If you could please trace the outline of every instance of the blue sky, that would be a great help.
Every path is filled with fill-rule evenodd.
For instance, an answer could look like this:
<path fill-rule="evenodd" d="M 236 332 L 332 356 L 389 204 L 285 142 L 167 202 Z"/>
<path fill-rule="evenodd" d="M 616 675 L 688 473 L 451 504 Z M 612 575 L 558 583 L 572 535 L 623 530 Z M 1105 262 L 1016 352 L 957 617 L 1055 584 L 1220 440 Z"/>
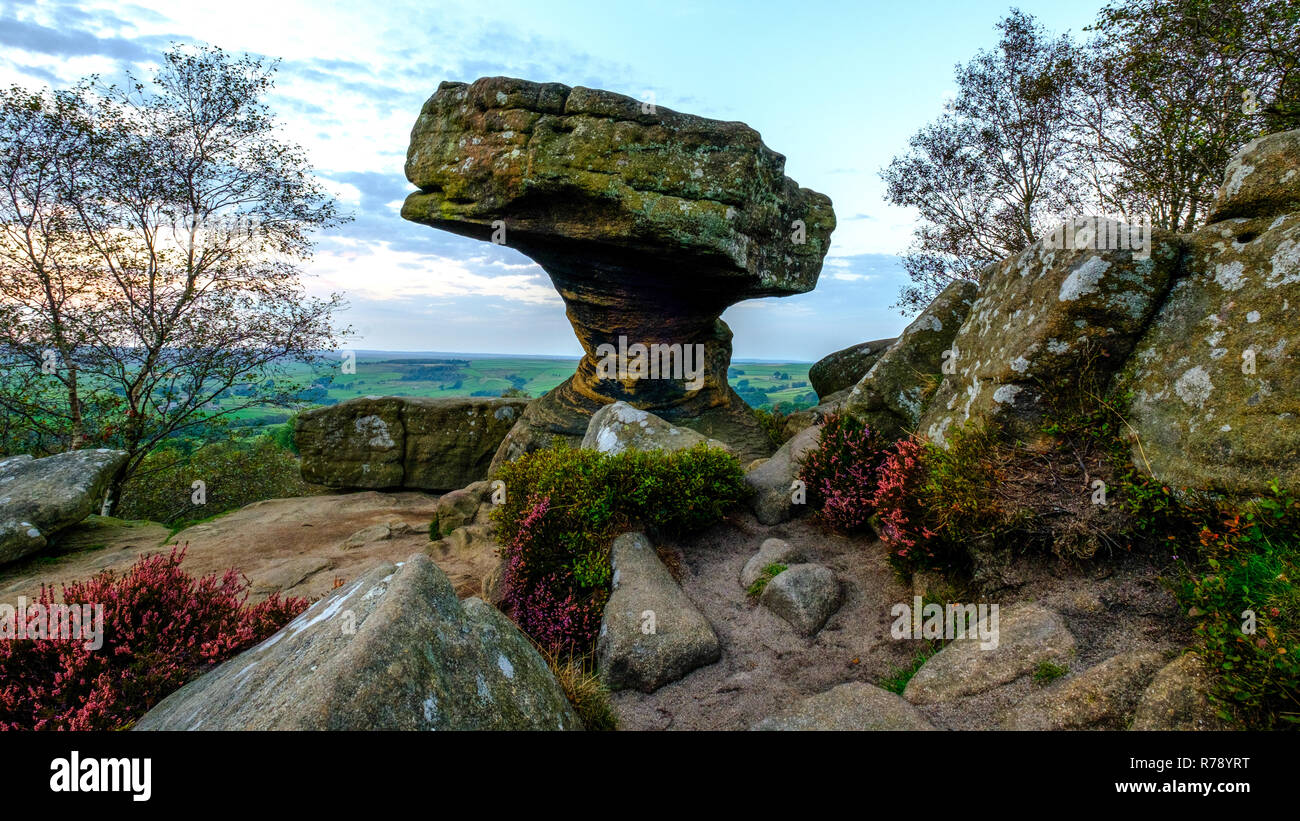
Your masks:
<path fill-rule="evenodd" d="M 894 256 L 909 244 L 915 215 L 886 205 L 878 173 L 921 125 L 937 116 L 953 90 L 952 67 L 997 42 L 994 24 L 1014 4 L 1055 30 L 1081 32 L 1101 3 L 956 1 L 948 2 L 732 2 L 524 0 L 392 2 L 138 2 L 6 2 L 0 2 L 0 83 L 63 85 L 94 71 L 111 77 L 128 65 L 144 73 L 171 41 L 212 43 L 223 48 L 283 59 L 272 103 L 288 137 L 306 147 L 320 175 L 357 220 L 320 237 L 306 284 L 314 292 L 343 291 L 352 306 L 341 318 L 357 331 L 352 348 L 580 355 L 558 296 L 542 270 L 517 252 L 401 221 L 396 209 L 410 188 L 402 170 L 410 129 L 422 103 L 442 80 L 471 81 L 479 76 L 504 75 L 609 89 L 641 98 L 650 91 L 658 105 L 703 116 L 744 121 L 761 133 L 766 144 L 787 157 L 787 173 L 801 184 L 831 196 L 839 222 L 818 287 L 809 295 L 742 302 L 723 315 L 733 329 L 735 357 L 810 360 L 857 342 L 895 335 L 908 321 L 893 307 L 903 278 Z"/>

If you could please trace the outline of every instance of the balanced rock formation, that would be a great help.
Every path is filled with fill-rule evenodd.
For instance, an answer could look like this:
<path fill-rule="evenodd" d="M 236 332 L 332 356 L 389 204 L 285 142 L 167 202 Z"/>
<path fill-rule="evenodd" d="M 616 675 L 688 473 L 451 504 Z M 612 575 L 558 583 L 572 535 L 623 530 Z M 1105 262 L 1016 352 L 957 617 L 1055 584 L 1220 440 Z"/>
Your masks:
<path fill-rule="evenodd" d="M 1133 448 L 1135 464 L 1172 486 L 1212 489 L 1233 494 L 1265 494 L 1272 479 L 1292 492 L 1300 491 L 1300 290 L 1300 130 L 1267 136 L 1246 146 L 1231 163 L 1217 197 L 1210 225 L 1185 237 L 1184 273 L 1138 346 L 1126 375 L 1134 398 L 1129 410 L 1137 438 Z"/>
<path fill-rule="evenodd" d="M 384 564 L 318 602 L 264 642 L 226 662 L 168 696 L 138 722 L 137 730 L 564 730 L 583 729 L 555 678 L 530 640 L 496 609 L 474 597 L 460 602 L 445 574 L 424 554 L 415 554 L 402 564 Z"/>
<path fill-rule="evenodd" d="M 726 383 L 732 334 L 719 317 L 728 306 L 745 299 L 803 293 L 815 286 L 835 221 L 829 198 L 799 186 L 784 174 L 784 157 L 765 146 L 758 133 L 743 124 L 686 115 L 606 91 L 493 76 L 469 84 L 444 82 L 423 107 L 411 135 L 405 174 L 419 190 L 407 197 L 402 217 L 466 236 L 506 244 L 535 260 L 551 277 L 585 353 L 574 376 L 532 404 L 501 447 L 496 464 L 559 440 L 578 445 L 594 412 L 619 399 L 732 446 L 744 461 L 768 455 L 771 447 L 744 403 Z"/>
<path fill-rule="evenodd" d="M 105 449 L 88 449 L 67 452 L 39 459 L 24 455 L 0 459 L 0 563 L 10 562 L 45 549 L 50 536 L 81 521 L 98 509 L 112 476 L 128 457 L 127 452 Z"/>
<path fill-rule="evenodd" d="M 297 417 L 294 435 L 301 458 L 303 480 L 336 488 L 380 489 L 403 488 L 437 491 L 459 489 L 485 477 L 495 452 L 530 400 L 525 399 L 468 397 L 439 399 L 367 396 L 305 412 Z"/>

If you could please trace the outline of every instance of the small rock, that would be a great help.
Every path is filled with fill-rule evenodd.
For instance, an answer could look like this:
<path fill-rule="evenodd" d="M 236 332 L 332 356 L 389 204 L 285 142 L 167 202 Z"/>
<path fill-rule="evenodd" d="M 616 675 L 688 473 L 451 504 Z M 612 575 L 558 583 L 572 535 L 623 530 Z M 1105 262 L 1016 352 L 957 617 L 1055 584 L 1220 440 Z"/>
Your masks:
<path fill-rule="evenodd" d="M 782 713 L 764 720 L 753 726 L 751 730 L 780 731 L 898 731 L 915 730 L 928 731 L 936 729 L 919 711 L 900 696 L 872 685 L 860 682 L 849 682 L 837 686 L 828 691 L 808 697 Z"/>
<path fill-rule="evenodd" d="M 1064 662 L 1075 653 L 1076 641 L 1059 614 L 1037 605 L 1028 605 L 1001 612 L 996 627 L 997 647 L 982 649 L 979 637 L 953 640 L 925 662 L 909 682 L 902 695 L 913 704 L 930 704 L 985 691 L 1032 673 L 1043 661 Z M 994 627 L 991 617 L 988 626 Z"/>
<path fill-rule="evenodd" d="M 742 589 L 748 590 L 751 585 L 761 577 L 765 568 L 771 564 L 791 565 L 802 561 L 804 557 L 802 551 L 792 546 L 784 540 L 776 538 L 768 538 L 762 544 L 758 552 L 747 561 L 741 571 L 739 579 Z"/>
<path fill-rule="evenodd" d="M 480 481 L 443 495 L 438 499 L 436 519 L 440 534 L 448 534 L 457 528 L 474 522 L 485 495 L 491 491 L 488 481 Z"/>
<path fill-rule="evenodd" d="M 760 598 L 760 603 L 789 623 L 797 632 L 806 637 L 811 637 L 820 631 L 830 617 L 839 609 L 842 599 L 840 584 L 834 573 L 826 567 L 815 564 L 795 564 L 776 576 L 766 585 Z"/>
<path fill-rule="evenodd" d="M 113 474 L 128 457 L 124 451 L 101 449 L 82 449 L 37 459 L 24 455 L 0 459 L 0 563 L 13 561 L 44 549 L 53 535 L 76 524 L 98 510 Z"/>
<path fill-rule="evenodd" d="M 611 689 L 635 688 L 648 693 L 682 677 L 697 668 L 717 661 L 721 654 L 719 641 L 710 624 L 672 578 L 643 533 L 627 533 L 618 537 L 612 547 L 613 589 L 603 615 L 597 646 L 597 661 L 603 677 Z"/>

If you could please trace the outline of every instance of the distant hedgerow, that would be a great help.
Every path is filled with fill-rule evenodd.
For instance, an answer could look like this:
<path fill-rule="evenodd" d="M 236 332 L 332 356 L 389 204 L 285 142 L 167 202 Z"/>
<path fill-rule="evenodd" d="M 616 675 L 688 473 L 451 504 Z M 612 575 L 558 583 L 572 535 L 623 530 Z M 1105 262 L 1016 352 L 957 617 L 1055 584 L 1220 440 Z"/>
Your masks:
<path fill-rule="evenodd" d="M 0 639 L 0 730 L 116 730 L 133 724 L 164 697 L 212 667 L 267 638 L 306 608 L 307 599 L 273 596 L 256 605 L 247 605 L 248 581 L 234 569 L 196 579 L 180 568 L 185 549 L 174 549 L 169 553 L 143 557 L 120 576 L 108 571 L 63 587 L 63 604 L 103 604 L 103 647 L 91 650 L 83 638 Z M 46 608 L 56 603 L 52 589 L 43 587 L 39 604 Z"/>

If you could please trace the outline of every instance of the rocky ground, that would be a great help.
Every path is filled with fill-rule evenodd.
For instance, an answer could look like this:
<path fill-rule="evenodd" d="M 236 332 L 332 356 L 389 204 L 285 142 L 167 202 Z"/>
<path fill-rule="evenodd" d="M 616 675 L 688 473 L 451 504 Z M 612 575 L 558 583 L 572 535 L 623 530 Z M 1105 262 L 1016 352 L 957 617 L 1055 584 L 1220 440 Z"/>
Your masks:
<path fill-rule="evenodd" d="M 431 546 L 428 531 L 439 497 L 424 492 L 360 492 L 263 501 L 193 526 L 169 537 L 167 528 L 156 523 L 124 521 L 93 516 L 60 534 L 52 550 L 38 557 L 7 566 L 0 575 L 0 594 L 10 601 L 21 594 L 31 600 L 40 594 L 41 583 L 56 585 L 89 577 L 100 570 L 124 571 L 142 555 L 169 549 L 172 544 L 188 548 L 183 567 L 192 574 L 223 572 L 230 567 L 239 567 L 252 583 L 251 600 L 257 601 L 276 591 L 315 600 L 343 583 L 352 581 L 380 563 L 400 561 Z M 490 554 L 460 552 L 438 556 L 438 562 L 461 597 L 478 594 L 480 579 L 496 561 Z"/>
<path fill-rule="evenodd" d="M 889 567 L 883 545 L 868 536 L 846 537 L 827 533 L 806 517 L 768 528 L 746 512 L 691 538 L 663 545 L 663 552 L 679 554 L 680 587 L 714 627 L 722 648 L 721 659 L 649 694 L 627 689 L 612 699 L 623 729 L 744 729 L 791 709 L 804 699 L 852 681 L 876 684 L 911 663 L 925 642 L 892 639 L 890 608 L 897 603 L 910 603 L 915 590 L 901 583 Z M 1010 679 L 973 694 L 949 694 L 915 709 L 927 722 L 940 729 L 991 729 L 1017 722 L 1026 727 L 1054 723 L 1040 716 L 1062 698 L 1096 700 L 1079 694 L 1093 680 L 1105 678 L 1097 689 L 1117 703 L 1100 705 L 1088 720 L 1090 726 L 1124 728 L 1143 689 L 1159 667 L 1190 641 L 1173 599 L 1161 585 L 1157 560 L 1121 556 L 1099 568 L 1074 567 L 1052 560 L 1025 560 L 1022 587 L 997 599 L 1004 622 L 1008 613 L 1034 604 L 1058 615 L 1074 646 L 1059 662 L 1070 672 L 1047 686 L 1034 680 L 1037 657 L 1028 665 L 1009 660 Z M 749 600 L 739 580 L 743 566 L 769 537 L 783 538 L 808 561 L 830 567 L 842 584 L 843 604 L 816 636 L 805 638 L 767 608 Z M 1113 657 L 1122 660 L 1090 676 L 1082 675 Z M 962 671 L 941 678 L 960 683 Z"/>

